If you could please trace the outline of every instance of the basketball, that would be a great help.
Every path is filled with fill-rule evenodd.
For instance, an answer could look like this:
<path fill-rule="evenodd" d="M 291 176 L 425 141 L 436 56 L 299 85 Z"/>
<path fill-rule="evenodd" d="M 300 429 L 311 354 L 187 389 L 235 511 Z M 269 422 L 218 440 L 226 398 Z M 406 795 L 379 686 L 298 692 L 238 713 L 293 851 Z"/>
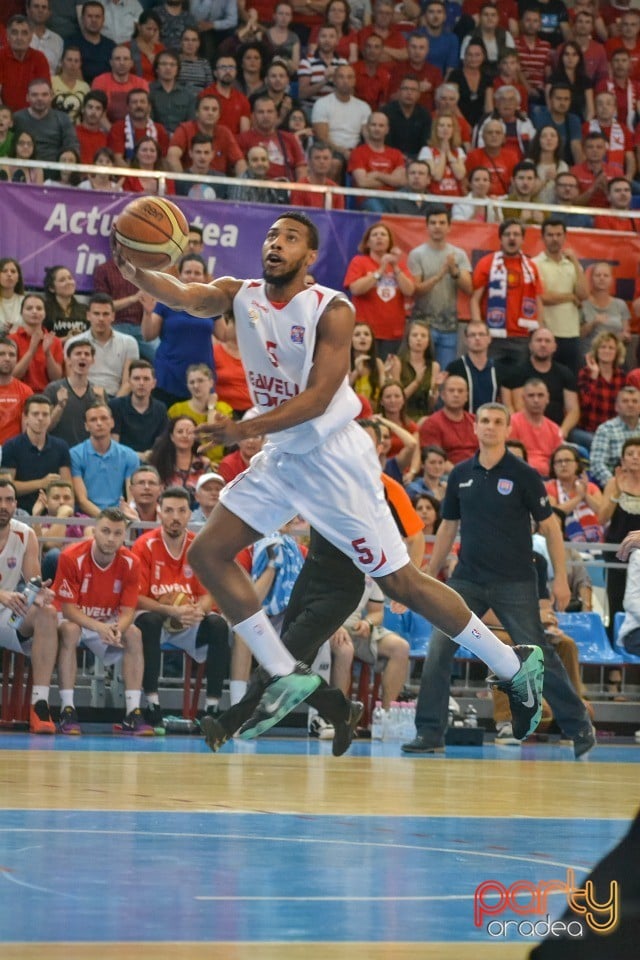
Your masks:
<path fill-rule="evenodd" d="M 125 258 L 134 266 L 144 269 L 161 270 L 170 266 L 180 258 L 186 249 L 188 230 L 188 223 L 182 211 L 174 204 L 164 198 L 145 196 L 136 199 L 129 203 L 117 218 L 115 225 L 115 238 L 124 249 Z"/>

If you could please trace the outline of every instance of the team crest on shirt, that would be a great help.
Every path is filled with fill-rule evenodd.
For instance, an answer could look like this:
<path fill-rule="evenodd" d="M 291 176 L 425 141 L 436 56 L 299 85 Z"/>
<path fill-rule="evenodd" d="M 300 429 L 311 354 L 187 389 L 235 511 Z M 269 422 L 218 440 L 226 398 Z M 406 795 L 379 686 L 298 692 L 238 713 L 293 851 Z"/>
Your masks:
<path fill-rule="evenodd" d="M 500 494 L 505 496 L 510 494 L 513 489 L 513 481 L 506 479 L 498 479 L 497 489 Z"/>
<path fill-rule="evenodd" d="M 253 328 L 255 328 L 260 318 L 259 312 L 251 306 L 248 310 L 249 325 Z"/>
<path fill-rule="evenodd" d="M 301 344 L 304 342 L 304 336 L 305 330 L 303 326 L 297 325 L 293 325 L 291 328 L 291 332 L 290 334 L 292 343 Z"/>
<path fill-rule="evenodd" d="M 14 557 L 9 557 L 7 560 L 7 565 L 9 569 L 15 569 L 15 568 L 17 564 L 17 559 Z"/>
<path fill-rule="evenodd" d="M 117 578 L 114 582 L 113 587 L 113 592 L 117 594 L 119 594 L 122 590 L 122 581 L 118 579 Z"/>
<path fill-rule="evenodd" d="M 67 579 L 65 578 L 60 586 L 58 590 L 58 595 L 63 598 L 73 599 L 73 593 Z"/>
<path fill-rule="evenodd" d="M 183 573 L 186 578 L 191 578 L 193 575 L 193 571 L 191 567 L 188 565 L 186 563 L 183 567 Z"/>

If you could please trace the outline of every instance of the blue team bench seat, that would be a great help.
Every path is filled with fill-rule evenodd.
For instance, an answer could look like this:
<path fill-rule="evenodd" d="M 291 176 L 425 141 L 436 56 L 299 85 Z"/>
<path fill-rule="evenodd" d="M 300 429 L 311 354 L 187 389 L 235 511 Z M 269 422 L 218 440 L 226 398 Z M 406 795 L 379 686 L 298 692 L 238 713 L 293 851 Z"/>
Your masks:
<path fill-rule="evenodd" d="M 383 626 L 388 629 L 398 634 L 408 641 L 410 645 L 410 658 L 419 659 L 426 657 L 429 641 L 433 628 L 432 624 L 420 615 L 410 610 L 402 614 L 393 613 L 388 604 L 385 604 L 384 611 Z M 474 654 L 463 647 L 459 647 L 456 655 L 456 659 L 473 660 L 477 659 Z"/>
<path fill-rule="evenodd" d="M 578 648 L 580 662 L 584 664 L 621 664 L 627 661 L 618 651 L 613 649 L 609 640 L 600 615 L 594 612 L 580 612 L 576 613 L 557 613 L 558 627 L 575 641 Z"/>
<path fill-rule="evenodd" d="M 615 614 L 614 621 L 614 649 L 620 656 L 624 658 L 624 662 L 631 664 L 635 664 L 640 665 L 640 657 L 630 654 L 627 651 L 619 639 L 620 630 L 625 616 L 624 611 L 620 611 Z"/>

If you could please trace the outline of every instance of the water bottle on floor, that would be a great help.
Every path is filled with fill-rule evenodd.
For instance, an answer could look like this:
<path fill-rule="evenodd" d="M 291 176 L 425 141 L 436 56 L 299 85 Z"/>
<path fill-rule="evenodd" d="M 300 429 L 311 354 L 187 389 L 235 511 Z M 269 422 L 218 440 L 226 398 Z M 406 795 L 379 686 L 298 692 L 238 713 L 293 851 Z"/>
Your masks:
<path fill-rule="evenodd" d="M 372 714 L 371 731 L 371 739 L 381 741 L 384 739 L 385 729 L 385 712 L 380 701 L 376 701 L 375 707 Z"/>

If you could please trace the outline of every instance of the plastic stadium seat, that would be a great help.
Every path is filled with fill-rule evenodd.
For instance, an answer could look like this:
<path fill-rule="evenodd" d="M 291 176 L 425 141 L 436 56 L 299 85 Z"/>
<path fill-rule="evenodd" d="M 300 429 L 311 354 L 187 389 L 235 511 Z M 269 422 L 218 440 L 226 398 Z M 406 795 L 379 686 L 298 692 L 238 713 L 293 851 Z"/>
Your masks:
<path fill-rule="evenodd" d="M 388 605 L 385 605 L 384 611 L 383 624 L 385 628 L 398 634 L 408 641 L 410 645 L 410 657 L 416 659 L 425 658 L 429 641 L 433 627 L 424 617 L 409 610 L 402 614 L 393 613 Z"/>
<path fill-rule="evenodd" d="M 23 655 L 4 649 L 2 655 L 2 700 L 0 716 L 0 724 L 4 726 L 16 723 L 28 723 L 32 685 L 31 662 Z"/>
<path fill-rule="evenodd" d="M 558 627 L 575 641 L 578 648 L 580 662 L 584 664 L 621 664 L 627 661 L 619 652 L 613 649 L 608 638 L 600 615 L 594 612 L 582 613 L 557 613 Z"/>

